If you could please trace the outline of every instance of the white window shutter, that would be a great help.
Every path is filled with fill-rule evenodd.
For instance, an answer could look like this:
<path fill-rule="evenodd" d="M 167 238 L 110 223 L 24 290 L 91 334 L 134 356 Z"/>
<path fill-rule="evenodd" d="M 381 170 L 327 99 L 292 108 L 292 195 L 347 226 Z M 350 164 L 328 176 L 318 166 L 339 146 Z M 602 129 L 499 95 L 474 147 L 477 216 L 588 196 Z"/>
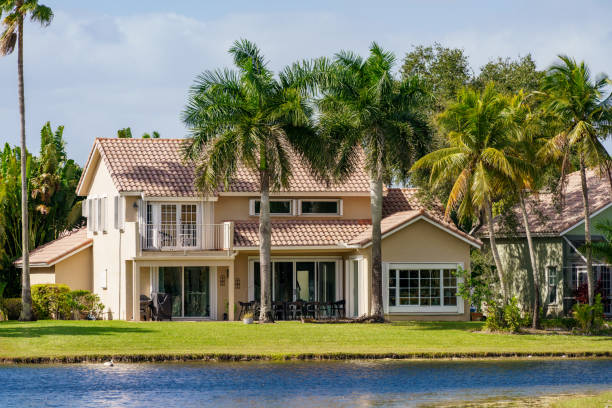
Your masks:
<path fill-rule="evenodd" d="M 101 203 L 100 210 L 101 214 L 100 221 L 100 229 L 103 233 L 107 231 L 107 199 L 108 198 L 104 197 L 100 199 Z"/>
<path fill-rule="evenodd" d="M 101 201 L 100 198 L 95 198 L 95 206 L 94 204 L 95 210 L 94 209 L 95 222 L 94 231 L 98 232 L 100 231 L 101 219 L 101 213 L 100 209 L 101 205 Z"/>
<path fill-rule="evenodd" d="M 113 198 L 114 204 L 113 202 L 114 213 L 113 211 L 114 218 L 113 216 L 114 228 L 116 229 L 120 229 L 120 221 L 119 223 L 120 210 L 119 206 L 120 200 L 120 196 L 114 196 Z"/>
<path fill-rule="evenodd" d="M 85 201 L 85 205 L 87 214 L 87 230 L 93 232 L 94 230 L 94 224 L 95 220 L 93 208 L 93 199 L 88 199 Z"/>

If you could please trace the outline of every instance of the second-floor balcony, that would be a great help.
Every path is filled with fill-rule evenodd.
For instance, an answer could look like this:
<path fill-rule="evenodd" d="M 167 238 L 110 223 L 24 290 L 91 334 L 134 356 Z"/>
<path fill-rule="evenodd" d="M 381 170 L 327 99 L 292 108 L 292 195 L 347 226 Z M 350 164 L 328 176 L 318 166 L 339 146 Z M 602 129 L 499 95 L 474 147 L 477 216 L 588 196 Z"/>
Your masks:
<path fill-rule="evenodd" d="M 179 251 L 192 250 L 230 250 L 232 246 L 233 225 L 229 222 L 221 224 L 170 223 L 143 224 L 141 231 L 141 250 L 150 250 Z"/>

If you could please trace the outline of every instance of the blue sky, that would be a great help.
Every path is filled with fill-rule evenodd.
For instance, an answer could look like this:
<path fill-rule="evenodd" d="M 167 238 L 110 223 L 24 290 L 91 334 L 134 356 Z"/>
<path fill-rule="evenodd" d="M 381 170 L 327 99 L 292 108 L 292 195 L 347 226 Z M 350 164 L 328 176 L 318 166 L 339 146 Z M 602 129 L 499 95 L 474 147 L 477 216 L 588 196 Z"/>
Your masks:
<path fill-rule="evenodd" d="M 156 129 L 165 137 L 184 137 L 186 132 L 180 118 L 189 86 L 198 72 L 230 65 L 227 50 L 234 40 L 243 37 L 255 41 L 263 50 L 273 69 L 279 69 L 297 59 L 331 55 L 340 49 L 351 49 L 365 55 L 370 42 L 374 40 L 395 52 L 399 60 L 414 45 L 439 42 L 446 46 L 463 48 L 475 70 L 497 56 L 514 57 L 532 53 L 540 68 L 549 66 L 560 52 L 588 62 L 594 73 L 605 72 L 612 76 L 612 28 L 608 22 L 612 12 L 612 1 L 594 1 L 539 1 L 372 1 L 175 1 L 135 0 L 125 1 L 39 0 L 54 10 L 56 16 L 51 26 L 43 29 L 29 22 L 25 28 L 25 49 L 26 112 L 28 147 L 37 152 L 40 128 L 49 119 L 53 126 L 64 125 L 69 155 L 83 165 L 95 137 L 115 137 L 117 129 L 130 126 L 136 136 Z M 0 59 L 0 142 L 19 143 L 16 74 L 16 54 Z"/>

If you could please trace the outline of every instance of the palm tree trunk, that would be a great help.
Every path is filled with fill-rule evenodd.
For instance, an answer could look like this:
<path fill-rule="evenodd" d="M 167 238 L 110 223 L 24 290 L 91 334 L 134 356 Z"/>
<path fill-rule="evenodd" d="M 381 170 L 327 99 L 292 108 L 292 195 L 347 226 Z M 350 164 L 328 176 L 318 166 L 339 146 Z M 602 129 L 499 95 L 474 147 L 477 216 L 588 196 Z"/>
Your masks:
<path fill-rule="evenodd" d="M 269 198 L 270 178 L 268 170 L 260 170 L 260 177 L 261 194 L 260 201 L 260 223 L 259 227 L 260 253 L 260 275 L 261 291 L 260 302 L 261 301 L 259 322 L 269 322 L 272 320 L 271 301 L 271 236 L 270 213 L 270 200 Z"/>
<path fill-rule="evenodd" d="M 530 259 L 530 268 L 527 269 L 531 274 L 531 280 L 533 283 L 533 307 L 532 328 L 536 329 L 539 328 L 540 291 L 539 276 L 536 265 L 535 252 L 529 225 L 527 212 L 523 193 L 522 190 L 519 194 L 519 198 L 522 216 L 527 240 Z"/>
<path fill-rule="evenodd" d="M 490 245 L 497 271 L 501 289 L 504 305 L 508 303 L 508 295 L 504 275 L 503 269 L 498 251 L 496 244 L 492 212 L 492 203 L 488 200 L 486 200 L 485 205 L 488 227 L 489 231 Z"/>
<path fill-rule="evenodd" d="M 591 231 L 590 228 L 590 216 L 589 207 L 588 190 L 586 176 L 586 170 L 584 160 L 581 154 L 580 161 L 580 172 L 582 192 L 584 215 L 585 241 L 585 246 L 587 265 L 588 300 L 590 305 L 594 305 L 594 277 L 592 263 Z"/>
<path fill-rule="evenodd" d="M 370 181 L 370 196 L 372 227 L 372 257 L 371 261 L 372 265 L 371 286 L 372 295 L 371 302 L 371 315 L 384 320 L 384 314 L 382 294 L 382 273 L 381 226 L 382 214 L 383 196 L 382 192 L 383 188 L 382 177 L 381 171 L 377 171 L 378 174 L 372 177 Z"/>
<path fill-rule="evenodd" d="M 18 84 L 19 100 L 21 135 L 21 202 L 22 224 L 22 309 L 19 320 L 24 321 L 32 321 L 32 304 L 30 284 L 29 245 L 28 206 L 28 196 L 26 168 L 27 162 L 26 137 L 25 130 L 25 106 L 24 89 L 23 66 L 23 15 L 20 13 L 18 25 Z M 22 1 L 18 1 L 16 6 L 19 10 L 22 4 Z"/>

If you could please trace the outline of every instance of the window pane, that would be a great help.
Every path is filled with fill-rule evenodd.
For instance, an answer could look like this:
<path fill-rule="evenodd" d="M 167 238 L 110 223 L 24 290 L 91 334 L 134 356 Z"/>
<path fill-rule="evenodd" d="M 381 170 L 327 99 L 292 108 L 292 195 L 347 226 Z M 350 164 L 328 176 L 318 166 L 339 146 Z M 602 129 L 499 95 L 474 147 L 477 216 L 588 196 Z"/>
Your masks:
<path fill-rule="evenodd" d="M 182 317 L 182 297 L 181 274 L 181 267 L 159 267 L 158 276 L 158 283 L 159 293 L 171 294 L 172 308 L 172 317 Z"/>
<path fill-rule="evenodd" d="M 177 212 L 176 205 L 170 204 L 161 204 L 161 215 L 160 236 L 161 246 L 168 247 L 173 247 L 177 246 L 176 234 L 177 232 L 176 228 L 177 224 Z"/>
<path fill-rule="evenodd" d="M 306 214 L 338 214 L 338 201 L 301 201 L 301 213 Z"/>
<path fill-rule="evenodd" d="M 261 298 L 261 292 L 260 263 L 258 262 L 254 262 L 254 266 L 253 270 L 254 276 L 254 300 L 259 302 Z"/>
<path fill-rule="evenodd" d="M 453 270 L 447 270 L 449 269 L 443 271 L 443 283 L 444 287 L 443 296 L 444 296 L 443 303 L 446 306 L 457 306 L 457 295 L 456 293 L 457 281 Z"/>
<path fill-rule="evenodd" d="M 296 288 L 298 300 L 309 301 L 315 301 L 315 262 L 296 262 Z"/>
<path fill-rule="evenodd" d="M 318 262 L 319 287 L 318 288 L 319 302 L 331 302 L 335 301 L 336 281 L 335 266 L 335 262 Z"/>
<path fill-rule="evenodd" d="M 391 306 L 395 306 L 396 304 L 396 289 L 394 288 L 389 288 L 389 305 Z M 355 315 L 357 314 L 355 311 Z"/>
<path fill-rule="evenodd" d="M 273 262 L 274 278 L 274 294 L 273 301 L 293 301 L 293 262 Z"/>
<path fill-rule="evenodd" d="M 209 289 L 209 267 L 185 267 L 184 272 L 185 316 L 192 317 L 206 317 L 210 316 L 210 304 L 209 300 L 210 296 Z"/>
<path fill-rule="evenodd" d="M 291 200 L 285 200 L 279 201 L 275 200 L 270 202 L 270 214 L 291 214 Z M 255 200 L 254 206 L 255 214 L 260 214 L 260 200 Z"/>
<path fill-rule="evenodd" d="M 180 244 L 185 247 L 195 247 L 197 244 L 197 227 L 196 223 L 197 217 L 197 208 L 195 204 L 190 204 L 186 205 L 181 205 L 181 224 L 180 229 L 181 237 L 180 235 L 181 240 Z"/>

